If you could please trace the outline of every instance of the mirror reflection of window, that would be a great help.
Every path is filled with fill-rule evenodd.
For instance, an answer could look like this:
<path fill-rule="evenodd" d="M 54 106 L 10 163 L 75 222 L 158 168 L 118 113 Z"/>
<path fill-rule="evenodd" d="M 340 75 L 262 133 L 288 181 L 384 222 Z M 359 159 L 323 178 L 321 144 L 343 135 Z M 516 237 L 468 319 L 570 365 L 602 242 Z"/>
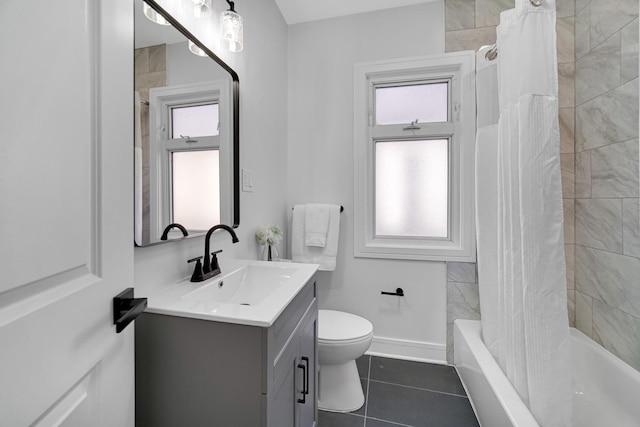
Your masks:
<path fill-rule="evenodd" d="M 172 138 L 176 139 L 185 136 L 194 137 L 219 135 L 219 107 L 217 103 L 212 104 L 185 106 L 176 106 L 171 109 L 171 120 Z"/>
<path fill-rule="evenodd" d="M 172 193 L 173 221 L 181 224 L 189 230 L 207 230 L 211 225 L 220 223 L 219 164 L 219 150 L 203 150 L 201 151 L 176 151 L 172 153 Z"/>
<path fill-rule="evenodd" d="M 231 187 L 230 181 L 229 155 L 229 123 L 223 118 L 229 116 L 228 81 L 222 80 L 196 83 L 173 85 L 150 89 L 150 152 L 151 156 L 150 169 L 151 174 L 150 191 L 159 209 L 151 212 L 151 230 L 160 233 L 169 223 L 179 223 L 187 229 L 190 235 L 205 232 L 213 225 L 225 222 L 224 207 L 231 204 L 222 189 Z M 169 232 L 169 239 L 183 237 L 176 232 Z"/>

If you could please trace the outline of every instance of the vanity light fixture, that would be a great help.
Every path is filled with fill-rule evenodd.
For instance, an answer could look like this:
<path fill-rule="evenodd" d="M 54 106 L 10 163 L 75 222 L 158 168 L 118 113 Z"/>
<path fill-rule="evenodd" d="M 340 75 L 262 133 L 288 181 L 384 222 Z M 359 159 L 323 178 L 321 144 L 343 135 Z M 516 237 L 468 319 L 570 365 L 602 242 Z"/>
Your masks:
<path fill-rule="evenodd" d="M 204 57 L 208 57 L 207 53 L 206 53 L 199 47 L 190 40 L 189 40 L 188 44 L 188 48 L 190 52 L 198 56 Z"/>
<path fill-rule="evenodd" d="M 146 17 L 151 21 L 157 24 L 158 24 L 167 26 L 171 24 L 162 16 L 153 9 L 147 3 L 143 2 L 143 12 Z"/>
<path fill-rule="evenodd" d="M 211 0 L 182 0 L 182 6 L 185 11 L 192 13 L 195 18 L 199 19 L 210 15 L 212 10 L 212 4 Z"/>
<path fill-rule="evenodd" d="M 220 17 L 220 21 L 223 45 L 231 52 L 240 52 L 243 48 L 243 19 L 234 9 L 234 1 L 226 0 L 230 7 L 230 9 L 221 13 Z"/>

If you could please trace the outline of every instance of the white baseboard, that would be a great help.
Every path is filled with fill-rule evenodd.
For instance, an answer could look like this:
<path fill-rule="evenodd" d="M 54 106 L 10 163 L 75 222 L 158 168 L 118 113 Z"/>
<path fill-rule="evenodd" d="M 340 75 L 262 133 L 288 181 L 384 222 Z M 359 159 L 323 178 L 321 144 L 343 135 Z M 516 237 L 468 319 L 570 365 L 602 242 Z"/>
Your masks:
<path fill-rule="evenodd" d="M 383 357 L 439 364 L 446 364 L 446 345 L 420 341 L 404 340 L 384 337 L 374 336 L 370 347 L 366 354 Z"/>

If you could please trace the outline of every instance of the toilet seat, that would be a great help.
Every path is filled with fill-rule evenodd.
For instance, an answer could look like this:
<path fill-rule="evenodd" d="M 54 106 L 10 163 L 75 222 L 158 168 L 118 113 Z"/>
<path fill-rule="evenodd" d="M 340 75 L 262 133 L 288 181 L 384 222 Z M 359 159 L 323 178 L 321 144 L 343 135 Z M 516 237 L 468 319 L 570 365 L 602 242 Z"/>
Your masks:
<path fill-rule="evenodd" d="M 318 315 L 318 342 L 327 345 L 336 345 L 354 343 L 369 340 L 373 334 L 373 326 L 371 322 L 359 316 L 349 313 L 331 310 L 319 310 Z"/>

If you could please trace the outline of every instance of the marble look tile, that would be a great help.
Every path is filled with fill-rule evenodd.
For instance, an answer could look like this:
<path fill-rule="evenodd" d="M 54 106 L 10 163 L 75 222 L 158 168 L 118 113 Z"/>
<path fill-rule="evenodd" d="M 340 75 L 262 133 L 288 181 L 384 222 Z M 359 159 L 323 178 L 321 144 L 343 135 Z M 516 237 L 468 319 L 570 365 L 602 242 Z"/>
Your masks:
<path fill-rule="evenodd" d="M 561 168 L 562 188 L 562 192 L 563 198 L 575 198 L 575 156 L 572 154 L 561 154 Z"/>
<path fill-rule="evenodd" d="M 577 151 L 599 147 L 616 142 L 626 141 L 638 137 L 638 80 L 637 78 L 576 108 L 576 143 Z"/>
<path fill-rule="evenodd" d="M 592 0 L 590 5 L 591 11 L 591 17 L 590 36 L 592 48 L 600 44 L 633 20 L 638 16 L 638 0 Z"/>
<path fill-rule="evenodd" d="M 475 28 L 475 0 L 445 0 L 445 31 L 450 31 Z"/>
<path fill-rule="evenodd" d="M 143 99 L 148 100 L 148 89 L 151 88 L 162 87 L 166 86 L 166 71 L 159 71 L 157 72 L 151 72 L 143 74 L 138 75 L 135 79 L 135 86 L 136 90 L 139 90 L 140 94 L 143 98 Z M 143 91 L 147 88 L 146 96 L 143 96 Z"/>
<path fill-rule="evenodd" d="M 514 8 L 515 0 L 475 0 L 476 10 L 476 27 L 495 26 L 499 24 L 499 16 L 501 12 L 507 9 Z"/>
<path fill-rule="evenodd" d="M 575 149 L 575 108 L 560 108 L 559 111 L 560 143 L 560 153 L 573 153 Z"/>
<path fill-rule="evenodd" d="M 575 167 L 575 192 L 576 198 L 591 198 L 591 155 L 590 151 L 583 151 L 576 154 Z"/>
<path fill-rule="evenodd" d="M 565 244 L 565 257 L 566 271 L 567 285 L 567 289 L 575 289 L 575 245 L 571 244 Z"/>
<path fill-rule="evenodd" d="M 576 244 L 576 289 L 592 297 L 640 318 L 640 287 L 636 285 L 640 276 L 640 259 L 605 251 L 588 248 Z"/>
<path fill-rule="evenodd" d="M 158 45 L 149 47 L 149 72 L 166 71 L 166 44 L 161 44 L 163 45 Z"/>
<path fill-rule="evenodd" d="M 147 73 L 149 72 L 149 53 L 147 48 L 140 48 L 134 50 L 134 73 L 135 75 Z"/>
<path fill-rule="evenodd" d="M 559 63 L 558 66 L 559 101 L 559 108 L 575 107 L 575 64 L 571 62 L 569 63 Z"/>
<path fill-rule="evenodd" d="M 563 227 L 564 229 L 564 244 L 571 244 L 575 243 L 575 199 L 563 199 L 564 221 Z"/>
<path fill-rule="evenodd" d="M 575 327 L 575 320 L 576 316 L 575 309 L 575 297 L 576 291 L 572 289 L 568 290 L 567 291 L 567 306 L 569 325 L 571 327 Z"/>
<path fill-rule="evenodd" d="M 447 282 L 447 322 L 452 323 L 457 319 L 480 320 L 479 289 L 478 284 L 467 283 Z"/>
<path fill-rule="evenodd" d="M 640 258 L 640 223 L 639 198 L 623 199 L 623 240 L 624 254 Z"/>
<path fill-rule="evenodd" d="M 638 19 L 636 19 L 623 28 L 620 33 L 621 39 L 621 81 L 624 83 L 638 77 L 638 37 L 639 33 L 638 24 Z"/>
<path fill-rule="evenodd" d="M 452 52 L 468 50 L 476 50 L 485 45 L 495 44 L 496 40 L 496 36 L 495 27 L 485 27 L 465 30 L 451 31 L 445 32 L 445 52 Z"/>
<path fill-rule="evenodd" d="M 593 300 L 593 339 L 607 349 L 616 355 L 636 370 L 640 370 L 640 333 L 640 319 L 597 300 Z"/>
<path fill-rule="evenodd" d="M 476 263 L 447 262 L 447 281 L 454 282 L 477 283 Z"/>
<path fill-rule="evenodd" d="M 579 291 L 575 291 L 575 310 L 576 320 L 575 327 L 589 337 L 592 337 L 592 312 L 593 298 Z"/>
<path fill-rule="evenodd" d="M 581 105 L 590 100 L 619 86 L 620 86 L 620 34 L 618 33 L 607 40 L 576 61 L 575 83 L 576 105 Z"/>
<path fill-rule="evenodd" d="M 574 16 L 575 14 L 575 0 L 556 0 L 556 11 L 557 17 L 561 17 Z"/>
<path fill-rule="evenodd" d="M 142 194 L 144 198 L 150 199 L 150 168 L 148 167 L 143 167 L 143 174 L 142 178 L 143 178 Z M 147 207 L 150 209 L 150 206 Z"/>
<path fill-rule="evenodd" d="M 639 175 L 638 148 L 638 139 L 633 139 L 628 141 L 614 144 L 592 150 L 591 157 L 592 197 L 597 198 L 622 197 L 639 197 L 639 186 L 638 179 Z"/>
<path fill-rule="evenodd" d="M 575 240 L 576 244 L 598 249 L 602 249 L 622 253 L 622 199 L 577 199 L 575 210 Z"/>
<path fill-rule="evenodd" d="M 577 12 L 575 19 L 575 58 L 577 59 L 583 56 L 589 52 L 591 48 L 590 45 L 590 7 L 588 6 Z"/>
<path fill-rule="evenodd" d="M 574 22 L 575 18 L 572 16 L 567 16 L 565 17 L 558 17 L 556 21 L 557 45 L 557 59 L 558 63 L 569 62 L 575 62 L 574 37 Z"/>
<path fill-rule="evenodd" d="M 576 13 L 580 12 L 583 8 L 590 4 L 591 0 L 575 0 L 575 11 Z"/>

